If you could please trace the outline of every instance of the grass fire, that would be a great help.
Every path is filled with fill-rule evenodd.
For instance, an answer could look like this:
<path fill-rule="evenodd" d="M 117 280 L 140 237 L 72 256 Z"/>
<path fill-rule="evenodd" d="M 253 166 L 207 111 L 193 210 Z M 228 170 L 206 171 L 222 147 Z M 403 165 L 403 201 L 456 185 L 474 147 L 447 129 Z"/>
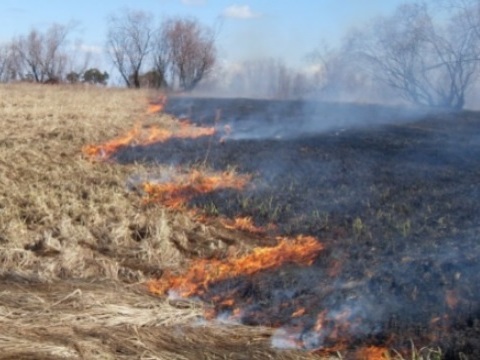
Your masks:
<path fill-rule="evenodd" d="M 169 290 L 176 291 L 182 296 L 186 297 L 203 294 L 211 284 L 237 276 L 249 276 L 261 271 L 278 268 L 287 262 L 310 265 L 318 254 L 322 247 L 318 241 L 311 237 L 300 237 L 296 239 L 280 239 L 277 246 L 269 248 L 255 248 L 252 253 L 236 259 L 226 259 L 226 261 L 214 260 L 201 260 L 193 263 L 189 269 L 187 274 L 183 276 L 174 276 L 169 274 L 159 281 L 150 281 L 149 288 L 151 292 L 163 295 Z"/>
<path fill-rule="evenodd" d="M 475 359 L 480 357 L 478 231 L 480 211 L 478 197 L 480 115 L 474 111 L 437 112 L 375 105 L 288 101 L 200 98 L 181 96 L 164 97 L 150 92 L 90 87 L 12 84 L 1 86 L 0 117 L 3 131 L 0 140 L 0 257 L 2 265 L 0 275 L 0 358 L 80 359 L 85 358 L 226 359 L 321 359 L 394 360 Z"/>

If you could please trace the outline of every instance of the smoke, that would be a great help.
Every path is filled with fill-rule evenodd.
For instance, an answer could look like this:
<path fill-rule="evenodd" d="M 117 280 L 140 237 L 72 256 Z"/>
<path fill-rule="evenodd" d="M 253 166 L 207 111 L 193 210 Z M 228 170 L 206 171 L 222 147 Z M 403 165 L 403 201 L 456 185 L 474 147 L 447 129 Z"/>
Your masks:
<path fill-rule="evenodd" d="M 382 331 L 380 319 L 382 319 L 384 311 L 378 308 L 377 302 L 373 299 L 349 299 L 336 308 L 324 311 L 319 314 L 314 329 L 299 328 L 294 326 L 285 326 L 276 330 L 271 340 L 272 346 L 285 349 L 295 349 L 302 348 L 311 350 L 314 349 L 320 349 L 333 345 L 333 343 L 328 343 L 332 336 L 341 341 L 341 337 L 353 334 L 355 338 L 365 338 L 377 334 Z M 371 320 L 373 316 L 376 320 Z"/>
<path fill-rule="evenodd" d="M 476 280 L 480 265 L 477 261 L 480 251 L 477 239 L 480 216 L 477 181 L 480 163 L 477 113 L 468 112 L 454 113 L 442 112 L 430 113 L 422 109 L 306 101 L 277 101 L 234 99 L 169 98 L 165 112 L 187 118 L 200 125 L 216 127 L 215 136 L 192 139 L 171 139 L 158 144 L 122 148 L 114 157 L 121 162 L 147 162 L 190 166 L 200 163 L 219 172 L 233 167 L 241 174 L 252 174 L 252 184 L 244 190 L 224 190 L 196 196 L 188 204 L 201 209 L 214 207 L 216 212 L 228 217 L 249 216 L 257 226 L 275 225 L 274 234 L 295 236 L 300 234 L 313 235 L 325 245 L 325 249 L 310 268 L 287 263 L 278 270 L 261 272 L 250 276 L 240 275 L 213 283 L 199 298 L 212 305 L 219 320 L 277 327 L 271 345 L 283 348 L 326 349 L 341 343 L 352 347 L 360 345 L 385 345 L 402 348 L 413 339 L 418 346 L 437 344 L 450 351 L 480 354 L 476 324 L 480 315 L 479 293 Z M 150 177 L 159 181 L 172 181 L 168 172 Z"/>
<path fill-rule="evenodd" d="M 244 140 L 289 139 L 310 137 L 319 134 L 334 131 L 338 132 L 348 129 L 390 124 L 399 124 L 413 121 L 432 112 L 432 110 L 402 106 L 382 106 L 371 104 L 339 103 L 324 102 L 312 100 L 277 100 L 190 98 L 171 98 L 167 105 L 166 112 L 181 118 L 186 117 L 201 125 L 215 126 L 219 134 L 226 140 Z"/>
<path fill-rule="evenodd" d="M 308 96 L 316 88 L 315 84 L 316 80 L 309 69 L 299 69 L 289 66 L 282 59 L 271 57 L 265 57 L 233 63 L 226 63 L 217 66 L 217 69 L 195 89 L 194 94 L 198 96 L 223 97 L 236 98 L 265 99 L 300 99 Z"/>

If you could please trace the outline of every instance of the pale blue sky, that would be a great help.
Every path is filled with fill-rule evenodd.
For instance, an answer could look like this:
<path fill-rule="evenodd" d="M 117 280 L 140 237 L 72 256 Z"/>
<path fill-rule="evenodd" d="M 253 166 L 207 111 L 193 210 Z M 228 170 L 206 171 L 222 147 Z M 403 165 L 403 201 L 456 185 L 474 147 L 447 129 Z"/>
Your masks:
<path fill-rule="evenodd" d="M 106 19 L 109 14 L 123 8 L 127 8 L 151 12 L 157 21 L 170 16 L 192 16 L 198 18 L 202 23 L 213 26 L 221 25 L 217 43 L 219 47 L 221 60 L 236 61 L 260 57 L 270 57 L 281 58 L 291 65 L 299 65 L 304 61 L 306 54 L 314 50 L 323 39 L 333 44 L 352 26 L 364 22 L 377 15 L 390 13 L 403 0 L 291 0 L 277 1 L 259 0 L 253 1 L 209 0 L 115 0 L 0 0 L 0 41 L 8 41 L 14 36 L 27 33 L 32 27 L 42 29 L 55 22 L 65 24 L 72 20 L 80 23 L 73 37 L 82 39 L 85 45 L 100 48 L 104 46 L 106 34 Z"/>

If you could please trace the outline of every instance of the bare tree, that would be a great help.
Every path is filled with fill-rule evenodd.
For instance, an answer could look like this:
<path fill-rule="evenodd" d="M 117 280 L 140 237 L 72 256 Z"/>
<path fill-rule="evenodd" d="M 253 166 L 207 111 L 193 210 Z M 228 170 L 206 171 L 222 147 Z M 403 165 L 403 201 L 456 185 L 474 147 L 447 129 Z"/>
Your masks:
<path fill-rule="evenodd" d="M 176 18 L 165 21 L 162 25 L 158 36 L 155 43 L 155 64 L 158 72 L 164 74 L 165 79 L 169 77 L 172 86 L 176 81 L 182 90 L 191 91 L 212 69 L 216 60 L 215 38 L 213 30 L 201 24 L 196 19 L 186 19 Z"/>
<path fill-rule="evenodd" d="M 402 4 L 391 17 L 378 18 L 367 30 L 351 38 L 349 45 L 370 64 L 375 77 L 398 91 L 401 96 L 414 103 L 423 105 L 461 109 L 465 103 L 465 95 L 477 75 L 480 52 L 480 39 L 469 26 L 465 26 L 465 22 L 458 12 L 453 14 L 445 25 L 441 26 L 435 22 L 424 3 Z"/>
<path fill-rule="evenodd" d="M 438 5 L 442 9 L 449 13 L 454 13 L 456 18 L 462 21 L 463 25 L 474 31 L 477 36 L 480 37 L 480 0 L 434 0 L 434 3 Z"/>
<path fill-rule="evenodd" d="M 24 77 L 24 69 L 23 62 L 19 54 L 16 50 L 15 44 L 13 41 L 7 45 L 9 49 L 9 55 L 8 59 L 4 73 L 4 81 L 7 82 L 18 80 L 22 80 Z"/>
<path fill-rule="evenodd" d="M 54 24 L 43 33 L 33 28 L 27 36 L 22 36 L 13 41 L 13 47 L 24 68 L 27 73 L 23 76 L 31 76 L 35 82 L 42 82 L 55 80 L 59 80 L 64 73 L 67 61 L 67 55 L 64 48 L 67 38 L 72 26 Z"/>
<path fill-rule="evenodd" d="M 236 96 L 242 96 L 277 99 L 282 99 L 303 98 L 309 90 L 309 86 L 306 75 L 287 66 L 282 60 L 273 58 L 258 58 L 260 59 L 248 60 L 236 65 L 235 68 L 230 70 L 233 74 L 230 81 L 230 87 Z"/>
<path fill-rule="evenodd" d="M 374 102 L 393 102 L 383 97 L 388 93 L 385 85 L 378 81 L 374 81 L 370 72 L 366 70 L 367 64 L 346 47 L 333 48 L 328 45 L 323 43 L 314 51 L 308 55 L 307 59 L 311 66 L 309 70 L 310 80 L 314 85 L 312 92 L 315 96 L 325 101 L 351 101 Z"/>
<path fill-rule="evenodd" d="M 119 15 L 113 15 L 109 18 L 107 40 L 107 47 L 113 63 L 119 72 L 128 87 L 140 88 L 140 74 L 146 58 L 150 51 L 153 32 L 152 20 L 152 16 L 142 11 L 135 11 L 126 9 Z"/>
<path fill-rule="evenodd" d="M 84 45 L 81 40 L 77 39 L 74 44 L 71 48 L 69 52 L 66 64 L 66 73 L 70 75 L 68 80 L 65 76 L 65 80 L 71 83 L 80 80 L 80 75 L 84 73 L 87 69 L 91 68 L 91 64 L 93 55 L 93 51 L 91 47 Z M 76 75 L 78 75 L 78 80 L 76 76 Z"/>
<path fill-rule="evenodd" d="M 10 80 L 13 58 L 13 53 L 12 49 L 11 44 L 4 44 L 0 45 L 0 81 L 2 82 L 6 82 Z"/>
<path fill-rule="evenodd" d="M 155 33 L 152 43 L 153 70 L 149 73 L 155 73 L 155 82 L 152 86 L 158 88 L 167 88 L 170 81 L 173 85 L 175 75 L 173 70 L 172 53 L 166 31 L 166 25 L 161 25 L 159 29 Z"/>
<path fill-rule="evenodd" d="M 21 59 L 23 67 L 28 73 L 23 76 L 30 76 L 34 81 L 39 82 L 44 81 L 45 74 L 42 70 L 43 44 L 43 37 L 38 30 L 31 30 L 28 36 L 22 36 L 14 41 L 14 47 L 19 59 Z"/>

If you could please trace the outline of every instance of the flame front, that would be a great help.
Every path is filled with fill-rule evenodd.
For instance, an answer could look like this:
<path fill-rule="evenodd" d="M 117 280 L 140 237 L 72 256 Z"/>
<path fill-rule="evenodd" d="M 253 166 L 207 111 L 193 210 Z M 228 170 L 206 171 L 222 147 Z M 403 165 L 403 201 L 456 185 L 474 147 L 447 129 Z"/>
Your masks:
<path fill-rule="evenodd" d="M 180 176 L 176 177 L 173 181 L 160 183 L 146 182 L 143 185 L 143 190 L 147 195 L 143 202 L 148 203 L 160 203 L 167 207 L 175 209 L 182 209 L 186 203 L 194 197 L 198 195 L 212 192 L 221 189 L 230 188 L 240 190 L 244 188 L 250 180 L 250 176 L 244 175 L 238 175 L 233 172 L 226 172 L 210 174 L 194 170 L 189 175 L 184 178 Z"/>
<path fill-rule="evenodd" d="M 248 232 L 254 234 L 264 234 L 267 229 L 270 230 L 275 228 L 274 224 L 269 224 L 266 228 L 257 226 L 253 222 L 252 217 L 236 217 L 232 220 L 224 218 L 220 220 L 223 226 L 228 229 L 232 230 L 234 229 Z"/>
<path fill-rule="evenodd" d="M 198 127 L 189 123 L 181 122 L 178 130 L 170 130 L 156 126 L 141 127 L 140 125 L 136 125 L 133 129 L 122 135 L 103 144 L 97 145 L 86 145 L 81 151 L 89 158 L 95 159 L 99 158 L 104 159 L 108 159 L 120 149 L 127 146 L 137 145 L 150 145 L 156 143 L 161 143 L 173 138 L 189 138 L 193 139 L 205 136 L 211 136 L 215 134 L 215 128 L 211 127 Z"/>
<path fill-rule="evenodd" d="M 193 261 L 189 269 L 185 274 L 177 276 L 171 273 L 167 273 L 159 280 L 153 280 L 148 283 L 149 290 L 153 293 L 160 295 L 164 295 L 170 290 L 174 290 L 184 297 L 203 294 L 211 285 L 217 282 L 238 276 L 246 275 L 247 276 L 263 271 L 277 268 L 286 263 L 295 263 L 301 265 L 311 265 L 323 248 L 322 244 L 314 238 L 309 236 L 299 236 L 294 239 L 278 238 L 279 242 L 275 247 L 261 247 L 253 249 L 252 253 L 239 258 L 220 260 L 208 260 L 202 259 Z"/>
<path fill-rule="evenodd" d="M 141 126 L 139 122 L 128 132 L 103 144 L 97 145 L 87 145 L 83 147 L 82 151 L 85 156 L 94 160 L 99 159 L 104 160 L 108 159 L 119 150 L 127 146 L 140 145 L 146 146 L 156 143 L 161 143 L 173 138 L 188 138 L 192 139 L 207 136 L 212 136 L 216 132 L 214 127 L 200 127 L 196 126 L 190 122 L 185 121 L 178 121 L 176 129 L 171 130 L 154 125 L 150 126 Z M 164 97 L 159 100 L 150 103 L 145 115 L 151 115 L 163 111 L 166 100 Z"/>

